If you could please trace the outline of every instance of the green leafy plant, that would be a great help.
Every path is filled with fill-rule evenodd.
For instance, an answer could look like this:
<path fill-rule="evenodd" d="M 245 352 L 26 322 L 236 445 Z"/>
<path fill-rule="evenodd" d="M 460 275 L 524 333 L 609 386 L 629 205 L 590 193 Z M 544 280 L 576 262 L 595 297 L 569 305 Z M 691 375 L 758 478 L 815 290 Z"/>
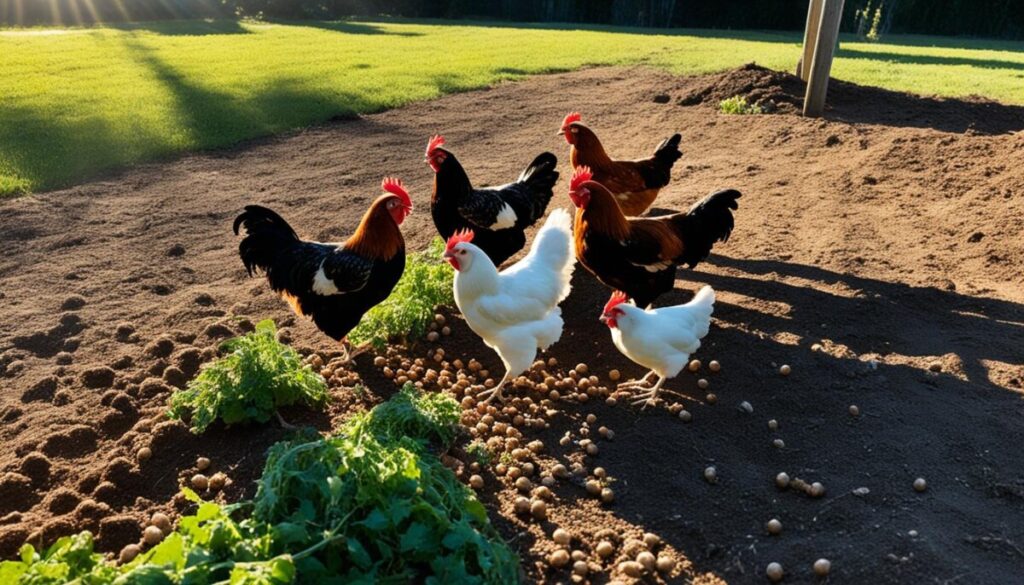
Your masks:
<path fill-rule="evenodd" d="M 170 417 L 179 418 L 191 413 L 191 432 L 201 433 L 217 418 L 228 424 L 253 421 L 266 422 L 282 406 L 294 404 L 301 401 L 311 405 L 323 403 L 328 397 L 324 379 L 309 366 L 303 364 L 300 356 L 292 349 L 276 340 L 276 331 L 272 321 L 266 320 L 257 325 L 254 332 L 225 342 L 221 347 L 228 355 L 204 367 L 197 377 L 190 382 L 186 389 L 177 391 L 171 397 Z"/>
<path fill-rule="evenodd" d="M 280 443 L 271 450 L 257 493 L 253 519 L 264 524 L 288 527 L 288 538 L 303 549 L 321 543 L 322 551 L 295 563 L 303 581 L 317 582 L 339 575 L 348 583 L 396 583 L 419 582 L 456 583 L 508 583 L 517 581 L 517 561 L 489 523 L 483 506 L 427 448 L 431 445 L 445 445 L 454 438 L 459 409 L 457 403 L 446 395 L 421 393 L 409 384 L 390 401 L 352 419 L 334 437 Z"/>
<path fill-rule="evenodd" d="M 106 563 L 92 548 L 92 536 L 87 532 L 61 539 L 41 556 L 30 546 L 23 547 L 21 560 L 0 563 L 0 584 L 51 585 L 73 581 L 82 585 L 115 584 L 191 584 L 284 585 L 292 583 L 439 583 L 504 584 L 518 581 L 518 561 L 489 522 L 484 507 L 431 450 L 447 448 L 456 435 L 459 409 L 455 400 L 443 394 L 421 392 L 408 384 L 389 401 L 351 419 L 332 436 L 323 438 L 313 433 L 272 447 L 254 500 L 226 506 L 204 501 L 187 488 L 183 495 L 198 506 L 194 513 L 180 518 L 174 531 L 152 548 L 121 567 Z"/>
<path fill-rule="evenodd" d="M 103 556 L 93 551 L 93 535 L 87 531 L 75 535 L 60 538 L 40 555 L 29 543 L 20 548 L 19 560 L 0 562 L 0 583 L 9 584 L 56 585 L 73 582 L 89 585 L 113 582 L 117 574 L 116 568 L 104 563 Z"/>
<path fill-rule="evenodd" d="M 758 104 L 749 104 L 745 97 L 737 95 L 719 102 L 719 108 L 721 113 L 733 115 L 754 115 L 763 113 L 763 109 Z"/>
<path fill-rule="evenodd" d="M 433 318 L 437 306 L 453 304 L 453 271 L 440 260 L 446 244 L 439 238 L 435 238 L 426 250 L 409 255 L 406 260 L 405 271 L 389 297 L 366 313 L 357 327 L 350 332 L 348 340 L 355 345 L 369 343 L 379 349 L 385 346 L 389 339 L 396 337 L 415 338 L 423 335 Z"/>

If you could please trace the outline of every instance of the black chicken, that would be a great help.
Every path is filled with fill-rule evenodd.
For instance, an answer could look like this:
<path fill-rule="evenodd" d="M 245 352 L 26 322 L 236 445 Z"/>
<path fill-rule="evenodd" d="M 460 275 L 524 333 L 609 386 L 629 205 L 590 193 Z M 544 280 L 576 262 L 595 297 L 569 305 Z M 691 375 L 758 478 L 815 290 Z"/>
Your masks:
<path fill-rule="evenodd" d="M 541 153 L 521 174 L 515 182 L 501 186 L 485 188 L 474 188 L 461 164 L 451 152 L 443 147 L 445 139 L 435 135 L 429 142 L 426 152 L 426 161 L 435 172 L 434 188 L 431 203 L 431 211 L 434 223 L 441 236 L 446 239 L 462 229 L 474 230 L 475 235 L 473 243 L 483 250 L 495 265 L 499 266 L 525 246 L 526 239 L 524 230 L 542 217 L 553 195 L 553 188 L 558 178 L 556 156 L 548 152 Z"/>

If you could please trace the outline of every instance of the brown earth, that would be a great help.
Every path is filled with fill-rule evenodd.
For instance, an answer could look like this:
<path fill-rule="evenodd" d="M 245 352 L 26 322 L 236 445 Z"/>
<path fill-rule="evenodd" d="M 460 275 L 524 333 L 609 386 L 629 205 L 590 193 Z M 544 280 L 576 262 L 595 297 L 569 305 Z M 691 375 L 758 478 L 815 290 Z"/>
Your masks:
<path fill-rule="evenodd" d="M 260 280 L 248 280 L 237 258 L 230 220 L 248 202 L 275 207 L 306 237 L 329 240 L 351 232 L 384 174 L 403 177 L 419 207 L 403 228 L 411 248 L 423 247 L 434 234 L 426 204 L 432 175 L 421 157 L 428 135 L 442 131 L 478 183 L 508 181 L 541 149 L 568 152 L 555 130 L 566 111 L 580 110 L 614 156 L 643 156 L 670 132 L 682 131 L 684 155 L 656 208 L 681 209 L 712 189 L 735 187 L 744 192 L 733 238 L 695 271 L 681 272 L 677 292 L 660 302 L 681 302 L 705 282 L 719 291 L 715 324 L 697 358 L 722 361 L 721 373 L 683 374 L 668 387 L 701 399 L 683 401 L 694 420 L 686 424 L 665 408 L 643 411 L 602 401 L 557 402 L 546 429 L 524 430 L 524 442 L 540 437 L 547 446 L 539 464 L 579 461 L 608 470 L 616 502 L 603 506 L 574 481 L 559 482 L 545 524 L 515 516 L 511 481 L 486 471 L 483 497 L 532 581 L 567 581 L 570 573 L 545 567 L 555 525 L 568 529 L 589 561 L 602 528 L 628 539 L 650 530 L 683 561 L 667 581 L 761 583 L 768 562 L 782 562 L 789 582 L 812 582 L 814 559 L 831 558 L 833 583 L 1011 583 L 1024 564 L 1024 171 L 1024 109 L 976 100 L 924 98 L 834 82 L 825 121 L 794 116 L 803 86 L 791 76 L 750 67 L 705 78 L 679 78 L 646 69 L 598 69 L 541 77 L 248 144 L 236 149 L 138 167 L 83 186 L 0 202 L 0 441 L 0 553 L 7 559 L 24 540 L 40 543 L 88 527 L 108 552 L 137 540 L 149 512 L 185 509 L 175 495 L 202 455 L 232 479 L 223 491 L 207 496 L 230 501 L 250 495 L 267 447 L 286 435 L 280 426 L 213 428 L 201 438 L 162 418 L 168 394 L 214 355 L 217 342 L 271 316 L 302 351 L 337 351 L 309 323 L 295 320 Z M 632 377 L 643 372 L 616 352 L 597 316 L 609 293 L 580 268 L 565 306 L 566 334 L 550 353 L 560 361 L 553 374 L 585 361 L 604 386 L 613 367 Z M 358 398 L 333 379 L 335 400 L 327 413 L 289 411 L 285 417 L 324 428 L 394 391 L 368 355 L 360 357 L 355 370 L 373 391 Z M 500 362 L 453 316 L 447 359 L 472 357 L 500 371 Z M 577 441 L 588 413 L 617 434 L 584 462 L 578 443 L 558 444 L 567 431 Z M 715 111 L 718 100 L 738 94 L 777 104 L 778 115 L 727 117 Z M 774 487 L 778 472 L 826 486 L 822 499 Z M 623 577 L 613 562 L 596 563 L 595 583 Z M 769 537 L 763 526 L 773 516 L 784 524 L 782 535 Z M 712 404 L 696 386 L 706 376 L 718 401 Z M 137 464 L 135 452 L 150 445 L 153 458 Z M 421 357 L 434 349 L 421 345 L 401 353 Z M 716 484 L 702 477 L 709 464 L 717 468 Z M 927 492 L 912 489 L 916 477 L 927 478 Z M 556 202 L 568 205 L 563 179 Z M 777 374 L 780 363 L 793 366 L 789 377 Z"/>

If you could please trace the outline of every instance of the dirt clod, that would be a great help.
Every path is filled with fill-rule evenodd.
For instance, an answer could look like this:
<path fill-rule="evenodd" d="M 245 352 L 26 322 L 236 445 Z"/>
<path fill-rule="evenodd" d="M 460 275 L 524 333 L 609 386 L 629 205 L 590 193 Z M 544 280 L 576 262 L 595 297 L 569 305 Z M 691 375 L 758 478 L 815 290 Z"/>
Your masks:
<path fill-rule="evenodd" d="M 84 370 L 80 376 L 81 383 L 86 387 L 96 389 L 108 388 L 113 385 L 116 374 L 114 370 L 109 367 L 104 366 L 100 366 Z"/>

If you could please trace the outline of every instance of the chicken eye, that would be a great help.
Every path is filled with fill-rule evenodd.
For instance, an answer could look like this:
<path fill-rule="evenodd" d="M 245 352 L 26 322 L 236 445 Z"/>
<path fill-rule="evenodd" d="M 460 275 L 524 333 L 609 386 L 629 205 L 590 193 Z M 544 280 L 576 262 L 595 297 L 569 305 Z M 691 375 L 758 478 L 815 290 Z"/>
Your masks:
<path fill-rule="evenodd" d="M 460 250 L 459 254 L 464 255 L 466 254 L 466 250 Z"/>
<path fill-rule="evenodd" d="M 571 127 L 570 131 L 573 133 L 578 133 L 578 128 L 574 127 Z"/>

